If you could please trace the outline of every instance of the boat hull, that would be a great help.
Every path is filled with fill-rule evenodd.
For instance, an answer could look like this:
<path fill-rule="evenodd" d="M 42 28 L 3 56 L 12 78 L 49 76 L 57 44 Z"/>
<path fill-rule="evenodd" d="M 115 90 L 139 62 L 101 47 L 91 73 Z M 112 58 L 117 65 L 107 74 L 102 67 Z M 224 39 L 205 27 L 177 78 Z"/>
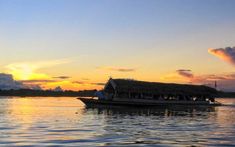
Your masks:
<path fill-rule="evenodd" d="M 89 107 L 100 106 L 123 106 L 140 107 L 147 107 L 172 106 L 178 105 L 189 106 L 219 106 L 222 104 L 220 103 L 211 103 L 204 101 L 150 101 L 146 100 L 146 101 L 134 100 L 130 101 L 124 100 L 99 100 L 95 99 L 81 98 L 77 98 L 80 100 L 87 106 Z"/>

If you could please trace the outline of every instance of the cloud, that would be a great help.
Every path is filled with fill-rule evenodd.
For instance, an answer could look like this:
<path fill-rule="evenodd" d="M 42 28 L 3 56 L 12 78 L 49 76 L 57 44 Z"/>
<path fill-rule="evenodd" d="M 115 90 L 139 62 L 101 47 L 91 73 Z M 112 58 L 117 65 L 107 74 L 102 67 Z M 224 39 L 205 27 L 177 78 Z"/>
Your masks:
<path fill-rule="evenodd" d="M 178 69 L 180 70 L 176 70 L 176 71 L 180 76 L 188 78 L 193 78 L 194 76 L 191 71 L 192 70 L 184 69 Z"/>
<path fill-rule="evenodd" d="M 215 86 L 215 81 L 217 82 L 217 86 L 218 90 L 227 91 L 231 91 L 235 92 L 235 73 L 233 72 L 229 73 L 213 74 L 201 74 L 203 75 L 195 74 L 191 71 L 193 70 L 187 69 L 180 69 L 168 74 L 163 76 L 162 79 L 165 81 L 171 82 L 186 83 L 204 85 L 206 85 L 214 88 Z"/>
<path fill-rule="evenodd" d="M 25 84 L 24 82 L 20 81 L 18 81 L 14 80 L 12 75 L 10 74 L 0 73 L 0 89 L 3 90 L 18 89 L 31 89 L 40 90 L 41 88 L 39 84 L 35 84 L 29 83 L 31 84 Z"/>
<path fill-rule="evenodd" d="M 72 77 L 66 76 L 55 76 L 57 77 L 53 77 L 51 78 L 58 79 L 68 79 Z"/>
<path fill-rule="evenodd" d="M 176 73 L 180 76 L 185 78 L 191 83 L 204 83 L 210 81 L 214 81 L 212 82 L 216 81 L 227 80 L 231 80 L 235 79 L 235 74 L 232 73 L 228 74 L 216 74 L 218 75 L 212 74 L 198 75 L 194 75 L 191 70 L 185 70 L 179 69 L 181 70 L 176 70 Z"/>
<path fill-rule="evenodd" d="M 90 85 L 103 86 L 105 85 L 105 83 L 97 82 L 93 82 L 79 81 L 74 81 L 71 83 L 82 85 Z"/>
<path fill-rule="evenodd" d="M 137 70 L 135 68 L 131 68 L 117 67 L 99 67 L 99 69 L 107 70 L 111 71 L 122 72 L 133 72 Z"/>
<path fill-rule="evenodd" d="M 187 79 L 189 83 L 196 84 L 200 84 L 210 86 L 214 88 L 215 84 L 215 80 L 217 83 L 217 87 L 219 90 L 228 91 L 234 91 L 235 93 L 235 73 L 216 74 L 212 74 L 198 75 L 193 74 L 191 70 L 179 69 L 181 70 L 177 70 L 176 72 L 178 75 Z M 175 77 L 177 77 L 176 75 Z M 173 78 L 172 80 L 174 80 Z"/>
<path fill-rule="evenodd" d="M 213 74 L 199 75 L 194 75 L 191 70 L 187 69 L 178 69 L 180 70 L 176 70 L 176 73 L 180 76 L 187 79 L 191 83 L 202 83 L 206 81 L 212 81 L 227 80 L 235 79 L 235 74 L 232 73 L 228 74 L 216 74 L 218 75 Z"/>
<path fill-rule="evenodd" d="M 91 83 L 92 85 L 103 86 L 107 83 Z"/>
<path fill-rule="evenodd" d="M 87 83 L 83 81 L 73 81 L 72 83 L 77 84 L 79 84 L 82 85 Z"/>
<path fill-rule="evenodd" d="M 59 82 L 56 80 L 52 80 L 43 79 L 39 80 L 20 80 L 20 82 L 28 84 L 26 83 L 48 83 Z"/>
<path fill-rule="evenodd" d="M 226 47 L 226 48 L 210 49 L 208 49 L 208 52 L 213 55 L 221 59 L 222 60 L 223 60 L 231 64 L 235 65 L 235 47 Z"/>
<path fill-rule="evenodd" d="M 0 73 L 0 89 L 2 90 L 17 89 L 21 89 L 26 87 L 22 84 L 24 83 L 19 82 L 14 80 L 12 75 L 10 74 Z"/>

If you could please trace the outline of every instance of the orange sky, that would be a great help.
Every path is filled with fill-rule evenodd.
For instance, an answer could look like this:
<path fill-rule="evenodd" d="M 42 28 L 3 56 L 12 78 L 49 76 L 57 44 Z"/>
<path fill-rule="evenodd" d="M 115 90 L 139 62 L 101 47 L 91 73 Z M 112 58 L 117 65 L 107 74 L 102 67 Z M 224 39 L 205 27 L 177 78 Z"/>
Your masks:
<path fill-rule="evenodd" d="M 18 2 L 20 1 L 1 2 L 0 9 L 0 73 L 5 73 L 12 74 L 15 80 L 20 81 L 29 86 L 36 85 L 40 86 L 45 89 L 53 88 L 60 86 L 64 89 L 80 90 L 87 89 L 102 88 L 104 83 L 111 77 L 116 78 L 126 78 L 149 81 L 206 84 L 211 81 L 212 74 L 221 82 L 221 87 L 227 87 L 235 91 L 235 87 L 226 85 L 235 79 L 232 78 L 235 72 L 234 61 L 235 16 L 233 0 L 225 4 L 223 1 L 202 1 L 198 0 L 181 3 L 164 0 L 153 1 L 95 1 L 91 2 L 87 1 L 60 1 L 56 2 L 48 1 L 44 2 L 40 1 L 32 1 Z M 193 75 L 187 78 L 188 73 Z M 228 77 L 229 74 L 230 79 L 220 77 Z M 230 45 L 230 48 L 224 48 Z M 214 48 L 209 50 L 208 54 L 208 48 Z"/>

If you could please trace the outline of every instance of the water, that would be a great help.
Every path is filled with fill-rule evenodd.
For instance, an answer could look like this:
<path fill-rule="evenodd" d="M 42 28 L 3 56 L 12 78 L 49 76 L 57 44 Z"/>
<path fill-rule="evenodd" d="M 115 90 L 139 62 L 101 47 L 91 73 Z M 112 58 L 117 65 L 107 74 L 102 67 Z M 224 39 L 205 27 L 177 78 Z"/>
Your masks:
<path fill-rule="evenodd" d="M 78 100 L 74 98 L 34 98 L 0 97 L 0 146 L 235 146 L 235 99 L 218 99 L 227 106 L 207 108 L 209 107 L 183 108 L 140 109 L 114 108 L 87 108 Z"/>

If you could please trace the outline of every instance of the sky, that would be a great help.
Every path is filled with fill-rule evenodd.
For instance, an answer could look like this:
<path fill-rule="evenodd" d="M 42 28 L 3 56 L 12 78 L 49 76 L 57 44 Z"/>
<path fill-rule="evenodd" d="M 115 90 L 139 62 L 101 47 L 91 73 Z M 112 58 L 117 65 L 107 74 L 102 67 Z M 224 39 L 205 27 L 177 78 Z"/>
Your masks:
<path fill-rule="evenodd" d="M 235 0 L 36 0 L 0 0 L 0 77 L 11 83 L 28 87 L 47 89 L 52 89 L 58 86 L 66 90 L 101 89 L 106 81 L 110 78 L 123 78 L 159 82 L 202 84 L 213 86 L 214 81 L 217 81 L 219 89 L 227 91 L 235 91 L 235 26 Z M 2 86 L 5 81 L 0 81 Z"/>

